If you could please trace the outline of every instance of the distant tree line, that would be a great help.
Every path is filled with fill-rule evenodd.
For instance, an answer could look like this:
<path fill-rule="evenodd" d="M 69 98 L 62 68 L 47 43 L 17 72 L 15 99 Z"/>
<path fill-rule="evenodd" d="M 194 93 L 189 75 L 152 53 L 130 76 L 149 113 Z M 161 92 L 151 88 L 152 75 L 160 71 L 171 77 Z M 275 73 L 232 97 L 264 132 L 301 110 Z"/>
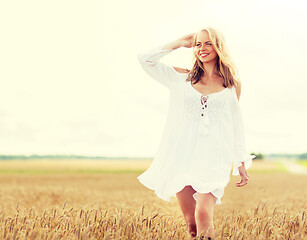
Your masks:
<path fill-rule="evenodd" d="M 82 159 L 87 158 L 87 159 L 91 158 L 95 159 L 104 158 L 106 157 L 98 157 L 88 156 L 70 155 L 0 155 L 0 159 L 6 160 L 15 159 L 25 159 L 23 160 L 30 159 L 71 159 L 69 158 L 78 159 Z"/>
<path fill-rule="evenodd" d="M 268 158 L 292 158 L 302 160 L 307 160 L 307 153 L 297 154 L 267 154 L 265 155 L 261 153 L 256 153 L 252 152 L 251 154 L 255 155 L 257 157 L 253 160 Z"/>
<path fill-rule="evenodd" d="M 251 155 L 255 155 L 256 157 L 252 160 L 259 160 L 264 158 L 264 155 L 261 153 L 256 153 L 252 152 Z"/>
<path fill-rule="evenodd" d="M 92 156 L 74 155 L 0 155 L 0 160 L 15 160 L 19 159 L 19 160 L 38 159 L 127 159 L 127 160 L 131 159 L 135 160 L 136 159 L 148 159 L 144 157 L 143 158 L 135 157 L 116 157 L 98 156 Z"/>
<path fill-rule="evenodd" d="M 300 154 L 298 158 L 301 159 L 307 159 L 307 153 L 302 153 L 304 154 Z"/>
<path fill-rule="evenodd" d="M 17 159 L 21 160 L 36 159 L 85 159 L 116 159 L 135 160 L 140 159 L 144 160 L 145 159 L 152 160 L 152 158 L 148 157 L 122 157 L 118 156 L 118 157 L 99 156 L 95 156 L 73 155 L 37 155 L 33 154 L 35 155 L 0 155 L 0 160 L 13 160 Z M 257 157 L 253 160 L 258 160 L 266 158 L 292 158 L 302 160 L 307 160 L 307 151 L 306 153 L 298 154 L 268 154 L 256 153 L 252 152 L 251 154 L 255 155 Z"/>
<path fill-rule="evenodd" d="M 268 154 L 267 153 L 266 158 L 291 158 L 301 160 L 307 160 L 307 153 L 303 153 L 299 154 Z"/>

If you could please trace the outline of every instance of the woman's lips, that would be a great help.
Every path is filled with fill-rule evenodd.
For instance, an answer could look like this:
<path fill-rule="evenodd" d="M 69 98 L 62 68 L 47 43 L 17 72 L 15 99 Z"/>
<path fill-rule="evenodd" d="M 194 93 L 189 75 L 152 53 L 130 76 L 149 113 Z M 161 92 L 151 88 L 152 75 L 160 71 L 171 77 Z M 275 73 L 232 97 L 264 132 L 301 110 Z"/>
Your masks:
<path fill-rule="evenodd" d="M 204 58 L 208 56 L 210 54 L 200 54 L 201 57 Z"/>

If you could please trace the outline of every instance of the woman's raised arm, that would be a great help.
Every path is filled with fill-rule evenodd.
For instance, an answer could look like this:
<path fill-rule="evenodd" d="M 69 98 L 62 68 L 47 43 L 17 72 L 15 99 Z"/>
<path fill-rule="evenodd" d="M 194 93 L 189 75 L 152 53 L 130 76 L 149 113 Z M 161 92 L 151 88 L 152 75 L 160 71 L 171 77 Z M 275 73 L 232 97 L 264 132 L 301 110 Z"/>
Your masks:
<path fill-rule="evenodd" d="M 174 50 L 181 47 L 191 47 L 193 42 L 193 38 L 194 34 L 190 34 L 176 40 L 163 45 L 161 45 L 153 49 L 143 53 L 137 55 L 140 63 L 142 67 L 151 77 L 159 82 L 171 90 L 180 80 L 180 74 L 175 68 L 161 62 L 160 63 L 160 59 L 164 56 L 170 53 Z"/>

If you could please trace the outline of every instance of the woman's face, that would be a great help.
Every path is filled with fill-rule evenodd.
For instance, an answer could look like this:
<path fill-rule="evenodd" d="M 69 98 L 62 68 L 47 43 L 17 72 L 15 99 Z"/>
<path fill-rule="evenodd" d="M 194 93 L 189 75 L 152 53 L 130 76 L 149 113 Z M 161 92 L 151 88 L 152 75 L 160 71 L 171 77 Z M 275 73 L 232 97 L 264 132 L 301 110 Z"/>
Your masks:
<path fill-rule="evenodd" d="M 196 43 L 194 47 L 194 53 L 197 58 L 199 58 L 202 63 L 208 63 L 213 61 L 216 62 L 218 56 L 216 52 L 213 47 L 212 43 L 209 37 L 209 35 L 207 31 L 201 31 L 197 34 L 196 39 Z"/>

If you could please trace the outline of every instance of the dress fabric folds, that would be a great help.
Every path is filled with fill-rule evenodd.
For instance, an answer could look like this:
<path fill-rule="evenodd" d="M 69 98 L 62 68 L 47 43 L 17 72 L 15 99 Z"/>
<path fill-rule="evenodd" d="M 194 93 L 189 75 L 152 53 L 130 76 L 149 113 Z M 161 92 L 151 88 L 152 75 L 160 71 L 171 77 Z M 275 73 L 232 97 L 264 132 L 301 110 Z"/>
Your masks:
<path fill-rule="evenodd" d="M 160 61 L 162 57 L 174 51 L 173 49 L 163 49 L 164 44 L 144 53 L 138 54 L 138 59 L 144 71 L 157 81 L 169 89 L 169 106 L 166 120 L 161 140 L 152 162 L 148 169 L 136 178 L 149 189 L 154 190 L 156 195 L 163 200 L 168 201 L 186 186 L 191 185 L 196 192 L 193 196 L 197 201 L 197 193 L 212 193 L 217 199 L 216 204 L 221 204 L 221 199 L 224 193 L 224 189 L 230 180 L 231 168 L 233 175 L 239 175 L 238 169 L 244 161 L 246 169 L 250 168 L 254 155 L 248 155 L 245 146 L 244 126 L 240 107 L 235 90 L 233 86 L 212 94 L 204 95 L 197 91 L 187 79 L 189 73 L 179 73 L 172 67 L 165 64 Z"/>

